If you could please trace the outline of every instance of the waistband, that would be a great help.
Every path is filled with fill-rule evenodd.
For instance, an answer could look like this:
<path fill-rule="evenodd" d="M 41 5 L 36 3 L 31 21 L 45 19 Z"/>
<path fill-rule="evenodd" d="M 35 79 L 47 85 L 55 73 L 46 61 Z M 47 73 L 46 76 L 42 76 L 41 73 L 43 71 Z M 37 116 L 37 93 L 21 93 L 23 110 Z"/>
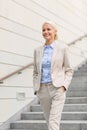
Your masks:
<path fill-rule="evenodd" d="M 50 83 L 41 83 L 40 86 L 46 86 L 53 85 L 52 82 L 48 82 Z"/>

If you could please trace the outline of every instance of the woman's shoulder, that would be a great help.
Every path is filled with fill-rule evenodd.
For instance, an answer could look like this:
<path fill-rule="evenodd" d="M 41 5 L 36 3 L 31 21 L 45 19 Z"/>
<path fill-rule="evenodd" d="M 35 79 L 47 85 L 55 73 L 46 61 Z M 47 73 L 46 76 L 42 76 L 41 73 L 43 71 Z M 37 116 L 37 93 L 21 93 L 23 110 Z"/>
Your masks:
<path fill-rule="evenodd" d="M 56 41 L 57 44 L 56 45 L 59 49 L 59 47 L 63 49 L 64 49 L 68 48 L 68 44 L 63 43 L 58 41 Z"/>

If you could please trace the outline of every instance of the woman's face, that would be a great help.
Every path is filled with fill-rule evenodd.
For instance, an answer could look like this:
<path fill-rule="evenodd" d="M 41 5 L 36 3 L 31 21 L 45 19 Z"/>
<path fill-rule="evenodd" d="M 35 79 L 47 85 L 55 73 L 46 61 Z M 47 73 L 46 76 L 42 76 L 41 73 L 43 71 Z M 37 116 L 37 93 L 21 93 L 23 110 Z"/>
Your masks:
<path fill-rule="evenodd" d="M 42 28 L 42 34 L 44 38 L 46 41 L 47 42 L 51 42 L 55 40 L 55 38 L 57 31 L 53 28 L 54 27 L 47 23 L 43 25 Z"/>

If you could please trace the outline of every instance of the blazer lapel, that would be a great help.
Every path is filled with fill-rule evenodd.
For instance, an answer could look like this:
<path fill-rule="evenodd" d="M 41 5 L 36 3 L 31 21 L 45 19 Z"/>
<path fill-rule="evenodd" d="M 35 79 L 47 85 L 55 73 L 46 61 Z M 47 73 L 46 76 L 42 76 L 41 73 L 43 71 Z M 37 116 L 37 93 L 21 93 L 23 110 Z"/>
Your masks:
<path fill-rule="evenodd" d="M 39 51 L 38 55 L 39 59 L 40 70 L 41 72 L 41 65 L 42 61 L 43 51 L 44 47 L 42 46 Z"/>
<path fill-rule="evenodd" d="M 54 63 L 55 65 L 55 60 L 57 53 L 58 55 L 57 43 L 55 43 L 53 52 L 52 57 L 51 64 L 51 68 L 52 70 Z"/>

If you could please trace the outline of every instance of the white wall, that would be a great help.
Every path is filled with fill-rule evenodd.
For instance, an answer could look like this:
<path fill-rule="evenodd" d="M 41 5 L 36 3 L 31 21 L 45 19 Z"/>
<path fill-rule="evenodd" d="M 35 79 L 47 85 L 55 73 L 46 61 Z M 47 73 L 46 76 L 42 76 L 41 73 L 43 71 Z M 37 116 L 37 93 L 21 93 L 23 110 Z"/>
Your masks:
<path fill-rule="evenodd" d="M 3 65 L 3 69 L 0 75 L 1 76 L 9 72 L 12 69 L 16 70 L 15 69 L 20 67 L 31 62 L 32 61 L 33 53 L 34 48 L 35 48 L 41 44 L 45 42 L 44 41 L 41 35 L 41 27 L 43 22 L 47 20 L 53 20 L 56 24 L 58 28 L 59 38 L 59 42 L 69 43 L 81 36 L 85 34 L 86 32 L 87 22 L 85 1 L 80 0 L 76 2 L 80 5 L 77 8 L 76 4 L 77 5 L 75 1 L 73 3 L 69 0 L 67 2 L 62 0 L 43 0 L 45 1 L 39 0 L 0 0 L 0 50 L 3 50 L 2 52 L 0 51 L 0 62 L 2 63 L 6 63 L 7 67 L 6 66 L 4 67 Z M 16 52 L 16 54 L 25 55 L 23 56 L 15 55 Z M 7 63 L 13 65 L 7 65 Z M 9 71 L 8 68 L 12 68 Z M 23 57 L 26 56 L 28 57 Z"/>

